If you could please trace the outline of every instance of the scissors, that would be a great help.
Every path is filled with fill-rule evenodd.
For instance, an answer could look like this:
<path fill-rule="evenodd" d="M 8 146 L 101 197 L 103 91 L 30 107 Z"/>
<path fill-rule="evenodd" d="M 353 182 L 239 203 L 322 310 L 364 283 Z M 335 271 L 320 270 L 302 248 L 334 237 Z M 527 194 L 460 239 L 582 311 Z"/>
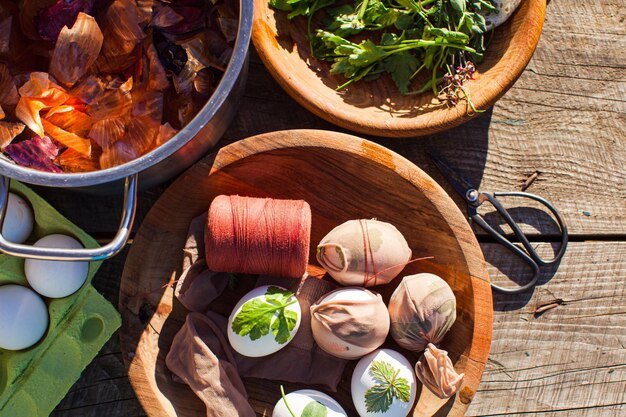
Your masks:
<path fill-rule="evenodd" d="M 564 254 L 568 243 L 568 232 L 565 224 L 557 210 L 545 199 L 536 195 L 524 192 L 497 192 L 489 193 L 481 192 L 453 170 L 440 158 L 429 154 L 431 159 L 453 187 L 465 200 L 468 205 L 468 216 L 471 222 L 475 223 L 500 243 L 531 267 L 533 275 L 531 281 L 516 288 L 506 288 L 491 283 L 492 288 L 499 292 L 509 294 L 517 294 L 532 288 L 537 282 L 540 266 L 552 265 L 560 260 Z M 497 198 L 498 197 L 521 197 L 534 200 L 545 206 L 555 217 L 559 226 L 561 234 L 561 242 L 559 251 L 553 259 L 545 260 L 539 256 L 517 224 Z M 488 224 L 478 212 L 478 207 L 486 201 L 490 202 L 499 214 L 503 217 L 523 246 L 523 249 L 512 242 Z"/>

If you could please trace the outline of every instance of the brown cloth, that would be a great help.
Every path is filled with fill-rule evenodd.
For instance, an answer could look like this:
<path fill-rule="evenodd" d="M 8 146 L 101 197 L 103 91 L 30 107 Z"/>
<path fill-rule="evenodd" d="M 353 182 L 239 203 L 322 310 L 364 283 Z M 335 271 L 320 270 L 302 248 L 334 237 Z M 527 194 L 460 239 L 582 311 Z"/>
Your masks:
<path fill-rule="evenodd" d="M 229 277 L 227 273 L 221 273 L 210 271 L 207 266 L 204 257 L 204 227 L 207 217 L 207 213 L 204 214 L 192 220 L 184 249 L 182 272 L 177 281 L 175 291 L 175 295 L 178 299 L 189 311 L 196 312 L 206 312 L 211 302 L 221 294 L 228 285 Z"/>
<path fill-rule="evenodd" d="M 434 345 L 429 343 L 424 353 L 416 364 L 415 369 L 416 374 L 420 381 L 432 392 L 440 398 L 445 399 L 449 398 L 459 390 L 463 382 L 464 374 L 458 374 L 454 368 L 453 364 L 446 351 L 438 348 Z"/>
<path fill-rule="evenodd" d="M 237 372 L 236 363 L 219 323 L 225 325 L 223 317 L 211 312 L 206 316 L 202 314 L 193 312 L 188 314 L 184 325 L 174 339 L 166 360 L 167 367 L 193 390 L 200 399 L 205 403 L 207 410 L 207 417 L 255 417 L 256 414 L 247 401 L 247 394 L 242 381 Z"/>
<path fill-rule="evenodd" d="M 256 286 L 267 285 L 279 285 L 295 293 L 301 306 L 302 314 L 300 327 L 294 339 L 286 346 L 274 354 L 258 358 L 251 358 L 240 355 L 232 349 L 226 337 L 227 319 L 223 314 L 231 311 L 242 295 L 228 288 L 229 274 L 210 272 L 204 261 L 203 228 L 207 218 L 205 213 L 192 221 L 184 250 L 183 271 L 177 282 L 175 294 L 181 303 L 191 312 L 174 340 L 166 359 L 167 366 L 178 378 L 188 384 L 207 405 L 207 416 L 219 415 L 223 417 L 231 417 L 225 410 L 235 410 L 233 416 L 246 416 L 247 409 L 241 405 L 239 394 L 245 399 L 246 393 L 240 377 L 251 377 L 321 386 L 332 391 L 336 390 L 347 361 L 327 354 L 314 341 L 310 325 L 310 306 L 323 295 L 337 288 L 337 284 L 305 275 L 302 279 L 280 278 L 261 276 L 256 281 Z M 219 303 L 213 303 L 220 296 Z"/>

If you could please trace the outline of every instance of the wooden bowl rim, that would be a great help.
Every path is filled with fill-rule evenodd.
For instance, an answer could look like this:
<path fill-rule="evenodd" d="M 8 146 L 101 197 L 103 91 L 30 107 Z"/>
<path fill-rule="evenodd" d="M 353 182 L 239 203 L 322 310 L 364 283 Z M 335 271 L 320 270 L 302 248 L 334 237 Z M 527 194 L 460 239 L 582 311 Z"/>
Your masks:
<path fill-rule="evenodd" d="M 255 0 L 252 40 L 258 54 L 271 75 L 292 98 L 309 111 L 331 123 L 350 130 L 368 135 L 388 137 L 412 137 L 429 135 L 457 126 L 477 116 L 479 113 L 467 114 L 466 107 L 461 104 L 451 108 L 444 107 L 409 118 L 386 116 L 381 112 L 379 117 L 373 118 L 362 108 L 349 105 L 337 94 L 331 97 L 311 91 L 292 74 L 285 73 L 275 51 L 278 36 L 275 27 L 270 27 L 263 12 L 270 9 L 267 0 Z M 483 111 L 489 108 L 509 90 L 522 73 L 532 57 L 539 40 L 545 16 L 546 0 L 523 0 L 518 10 L 528 6 L 528 11 L 519 29 L 512 35 L 507 49 L 515 48 L 521 52 L 517 54 L 505 65 L 499 61 L 491 70 L 501 68 L 487 86 L 483 86 L 481 94 L 474 102 L 476 109 Z"/>
<path fill-rule="evenodd" d="M 471 228 L 460 210 L 446 192 L 426 173 L 404 157 L 376 143 L 347 134 L 331 131 L 302 129 L 279 131 L 256 135 L 229 145 L 199 161 L 169 186 L 154 204 L 137 232 L 137 236 L 141 235 L 145 225 L 150 223 L 165 195 L 172 193 L 186 181 L 186 173 L 198 172 L 207 178 L 232 164 L 251 156 L 289 148 L 322 148 L 349 153 L 361 158 L 364 149 L 369 160 L 388 169 L 420 190 L 424 195 L 435 194 L 437 198 L 428 199 L 448 223 L 458 242 L 469 272 L 474 303 L 472 338 L 466 356 L 478 373 L 473 390 L 477 388 L 488 359 L 493 318 L 492 297 L 490 281 L 481 249 Z M 132 312 L 124 301 L 141 295 L 127 296 L 134 293 L 134 282 L 138 277 L 132 273 L 133 264 L 141 264 L 143 249 L 133 244 L 128 254 L 121 279 L 119 305 L 123 321 L 120 331 L 120 344 L 129 379 L 143 408 L 149 416 L 170 417 L 166 409 L 172 409 L 162 402 L 166 397 L 158 388 L 153 372 L 143 366 L 142 356 L 134 354 L 139 350 L 143 339 L 150 336 L 149 328 L 160 329 L 172 310 L 173 292 L 171 285 L 164 289 L 159 305 L 140 335 L 135 336 L 127 315 Z M 461 399 L 464 408 L 461 414 L 451 412 L 450 416 L 462 416 L 473 395 L 474 391 L 467 398 Z M 477 315 L 477 301 L 490 307 Z M 310 135 L 316 135 L 316 141 L 304 144 L 300 141 Z M 159 404 L 160 410 L 154 411 L 155 404 Z M 158 349 L 152 357 L 158 357 Z M 148 386 L 153 389 L 146 392 Z"/>

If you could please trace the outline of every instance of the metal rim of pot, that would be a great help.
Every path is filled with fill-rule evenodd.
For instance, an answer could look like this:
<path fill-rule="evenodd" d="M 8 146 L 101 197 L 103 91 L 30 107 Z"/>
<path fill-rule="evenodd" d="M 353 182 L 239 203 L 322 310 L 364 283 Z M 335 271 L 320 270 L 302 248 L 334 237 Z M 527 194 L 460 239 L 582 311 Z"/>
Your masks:
<path fill-rule="evenodd" d="M 253 0 L 239 0 L 239 24 L 231 58 L 222 78 L 215 91 L 193 120 L 181 129 L 172 139 L 150 152 L 130 162 L 107 169 L 83 173 L 51 173 L 23 167 L 11 162 L 4 156 L 0 156 L 0 252 L 23 258 L 60 261 L 96 261 L 110 258 L 121 251 L 129 238 L 135 216 L 139 173 L 164 160 L 179 150 L 188 142 L 211 120 L 223 104 L 236 82 L 245 64 L 251 37 L 253 13 Z M 124 179 L 124 193 L 122 218 L 116 236 L 106 245 L 93 249 L 89 248 L 74 250 L 38 247 L 10 242 L 2 235 L 2 227 L 4 223 L 8 202 L 10 182 L 13 179 L 29 184 L 52 187 L 74 188 L 103 184 Z"/>

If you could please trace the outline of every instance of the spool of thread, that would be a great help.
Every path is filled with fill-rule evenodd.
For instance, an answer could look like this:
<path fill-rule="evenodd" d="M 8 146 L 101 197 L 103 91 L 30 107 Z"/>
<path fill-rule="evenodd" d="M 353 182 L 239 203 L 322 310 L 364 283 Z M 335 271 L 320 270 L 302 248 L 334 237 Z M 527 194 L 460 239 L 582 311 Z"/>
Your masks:
<path fill-rule="evenodd" d="M 205 236 L 206 261 L 209 269 L 218 272 L 227 272 L 270 275 L 270 276 L 299 278 L 305 273 L 308 262 L 311 225 L 311 212 L 309 204 L 302 200 L 282 200 L 220 195 L 214 199 L 209 208 Z"/>

